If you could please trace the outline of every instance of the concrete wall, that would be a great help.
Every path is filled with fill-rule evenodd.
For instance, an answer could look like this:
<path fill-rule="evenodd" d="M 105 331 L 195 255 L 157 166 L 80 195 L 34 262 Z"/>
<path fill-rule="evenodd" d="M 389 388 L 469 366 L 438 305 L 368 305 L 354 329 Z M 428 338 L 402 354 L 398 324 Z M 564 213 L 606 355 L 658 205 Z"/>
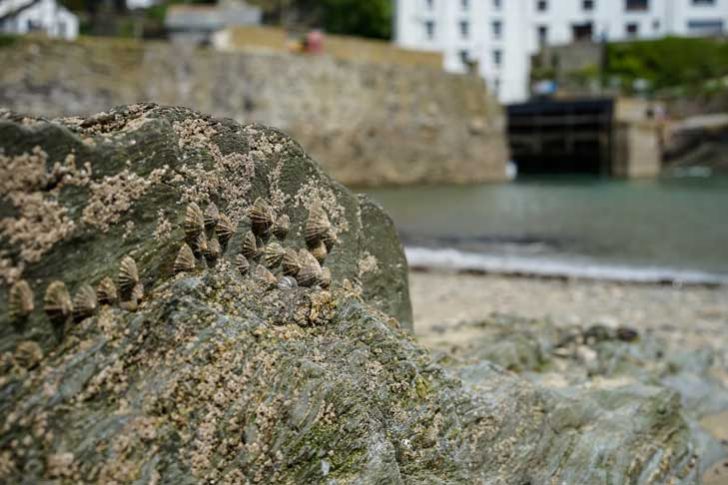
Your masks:
<path fill-rule="evenodd" d="M 0 50 L 0 65 L 5 66 L 0 77 L 0 106 L 36 115 L 53 116 L 101 112 L 116 104 L 144 101 L 187 106 L 203 112 L 247 122 L 261 122 L 283 129 L 299 141 L 334 176 L 348 185 L 432 183 L 464 183 L 504 179 L 507 156 L 503 114 L 496 101 L 488 97 L 481 80 L 476 77 L 451 75 L 433 69 L 348 62 L 322 56 L 306 56 L 258 53 L 222 53 L 211 50 L 180 50 L 163 43 L 141 44 L 129 41 L 86 39 L 73 43 L 47 41 L 40 39 L 20 39 Z"/>
<path fill-rule="evenodd" d="M 644 122 L 615 122 L 616 147 L 618 152 L 613 165 L 613 175 L 626 178 L 651 178 L 659 175 L 661 168 L 661 150 L 657 123 L 644 121 Z"/>

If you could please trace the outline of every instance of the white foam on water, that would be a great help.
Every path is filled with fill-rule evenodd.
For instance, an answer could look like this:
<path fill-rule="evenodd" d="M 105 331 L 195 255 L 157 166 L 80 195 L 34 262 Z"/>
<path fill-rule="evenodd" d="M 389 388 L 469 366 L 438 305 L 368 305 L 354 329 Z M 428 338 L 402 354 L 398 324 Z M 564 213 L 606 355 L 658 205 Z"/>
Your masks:
<path fill-rule="evenodd" d="M 462 271 L 481 271 L 486 273 L 513 274 L 547 277 L 575 278 L 626 282 L 690 284 L 728 285 L 728 275 L 661 267 L 609 265 L 586 260 L 569 261 L 543 258 L 506 255 L 495 255 L 460 251 L 448 248 L 438 249 L 419 247 L 406 247 L 405 252 L 410 266 L 416 268 L 448 269 Z"/>

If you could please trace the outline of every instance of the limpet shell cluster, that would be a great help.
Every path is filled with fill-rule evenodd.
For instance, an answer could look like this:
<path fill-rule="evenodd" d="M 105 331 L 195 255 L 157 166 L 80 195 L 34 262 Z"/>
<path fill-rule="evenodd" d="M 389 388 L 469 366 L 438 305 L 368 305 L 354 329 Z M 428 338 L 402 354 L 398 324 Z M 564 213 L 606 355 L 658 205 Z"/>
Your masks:
<path fill-rule="evenodd" d="M 277 215 L 267 200 L 258 197 L 249 209 L 250 228 L 242 237 L 239 254 L 234 256 L 234 267 L 241 276 L 250 276 L 266 288 L 293 289 L 300 286 L 328 288 L 331 284 L 331 270 L 323 264 L 337 241 L 327 214 L 319 202 L 311 207 L 303 229 L 306 248 L 297 250 L 286 243 L 291 227 L 290 217 L 285 214 Z M 72 298 L 64 282 L 53 280 L 46 289 L 43 299 L 43 311 L 54 326 L 62 329 L 69 320 L 78 322 L 94 315 L 102 305 L 112 306 L 118 304 L 121 309 L 135 311 L 145 296 L 136 261 L 129 255 L 120 260 L 118 273 L 115 280 L 108 276 L 101 279 L 95 288 L 87 284 L 80 285 Z M 232 220 L 211 201 L 203 211 L 197 203 L 192 202 L 185 207 L 182 225 L 184 235 L 173 263 L 173 272 L 177 274 L 194 272 L 199 268 L 214 266 L 227 250 L 228 244 L 235 234 L 236 227 Z M 20 280 L 11 286 L 8 297 L 8 311 L 11 323 L 20 324 L 29 318 L 35 309 L 34 293 L 28 281 Z"/>

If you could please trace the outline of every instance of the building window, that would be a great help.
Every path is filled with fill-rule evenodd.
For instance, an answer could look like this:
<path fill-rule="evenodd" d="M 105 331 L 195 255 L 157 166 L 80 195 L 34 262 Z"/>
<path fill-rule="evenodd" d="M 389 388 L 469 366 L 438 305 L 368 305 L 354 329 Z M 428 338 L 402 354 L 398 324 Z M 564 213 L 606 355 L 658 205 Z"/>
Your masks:
<path fill-rule="evenodd" d="M 435 22 L 430 20 L 425 22 L 425 30 L 426 38 L 429 40 L 433 40 L 435 37 Z"/>
<path fill-rule="evenodd" d="M 595 6 L 594 0 L 583 0 L 582 3 L 582 9 L 585 11 L 593 11 L 594 9 L 594 4 Z"/>
<path fill-rule="evenodd" d="M 654 31 L 659 31 L 660 29 L 660 21 L 659 19 L 655 19 L 654 21 L 653 19 L 652 26 Z"/>
<path fill-rule="evenodd" d="M 496 39 L 501 39 L 502 35 L 502 22 L 498 20 L 492 22 L 492 30 L 493 38 Z"/>
<path fill-rule="evenodd" d="M 469 65 L 469 58 L 468 53 L 466 50 L 462 50 L 460 51 L 459 52 L 459 56 L 460 60 L 464 67 Z"/>
<path fill-rule="evenodd" d="M 493 9 L 496 10 L 500 10 L 501 8 L 501 0 L 492 0 L 493 2 Z"/>
<path fill-rule="evenodd" d="M 470 4 L 469 0 L 461 0 L 461 4 L 462 10 L 466 10 L 465 11 L 469 10 L 470 6 Z"/>
<path fill-rule="evenodd" d="M 647 11 L 649 8 L 649 0 L 625 0 L 625 9 L 628 11 Z"/>
<path fill-rule="evenodd" d="M 632 38 L 634 38 L 638 36 L 639 32 L 639 25 L 636 23 L 628 23 L 626 26 L 626 31 L 627 37 Z"/>
<path fill-rule="evenodd" d="M 537 34 L 539 46 L 543 47 L 544 46 L 548 43 L 548 27 L 544 25 L 542 25 L 537 27 Z"/>
<path fill-rule="evenodd" d="M 502 51 L 498 49 L 492 51 L 493 64 L 496 66 L 501 66 L 502 62 Z"/>
<path fill-rule="evenodd" d="M 425 0 L 425 4 L 427 9 L 429 10 L 433 10 L 434 8 L 434 0 Z"/>
<path fill-rule="evenodd" d="M 501 83 L 499 78 L 495 78 L 493 82 L 493 86 L 494 94 L 497 95 L 498 95 L 500 91 L 500 87 Z"/>
<path fill-rule="evenodd" d="M 724 23 L 720 20 L 692 20 L 688 22 L 688 32 L 693 35 L 714 36 L 722 35 L 724 32 Z"/>
<path fill-rule="evenodd" d="M 461 37 L 466 40 L 469 36 L 469 22 L 467 21 L 460 21 L 459 24 L 460 31 Z"/>
<path fill-rule="evenodd" d="M 542 12 L 543 12 L 547 11 L 548 7 L 548 1 L 546 0 L 537 0 L 537 11 Z"/>
<path fill-rule="evenodd" d="M 692 5 L 697 6 L 714 6 L 716 2 L 714 1 L 716 0 L 692 0 Z"/>
<path fill-rule="evenodd" d="M 574 41 L 591 41 L 593 38 L 593 26 L 591 22 L 588 22 L 583 24 L 576 24 L 572 25 L 572 37 Z"/>

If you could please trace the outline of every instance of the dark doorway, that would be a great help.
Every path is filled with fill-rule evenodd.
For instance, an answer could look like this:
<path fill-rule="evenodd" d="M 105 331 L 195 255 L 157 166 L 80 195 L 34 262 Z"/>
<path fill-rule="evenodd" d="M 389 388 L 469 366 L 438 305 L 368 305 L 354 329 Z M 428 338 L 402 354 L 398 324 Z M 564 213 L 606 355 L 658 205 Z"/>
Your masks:
<path fill-rule="evenodd" d="M 566 101 L 544 100 L 508 106 L 508 135 L 511 155 L 518 168 L 518 174 L 566 173 L 611 175 L 613 99 L 587 99 Z"/>

